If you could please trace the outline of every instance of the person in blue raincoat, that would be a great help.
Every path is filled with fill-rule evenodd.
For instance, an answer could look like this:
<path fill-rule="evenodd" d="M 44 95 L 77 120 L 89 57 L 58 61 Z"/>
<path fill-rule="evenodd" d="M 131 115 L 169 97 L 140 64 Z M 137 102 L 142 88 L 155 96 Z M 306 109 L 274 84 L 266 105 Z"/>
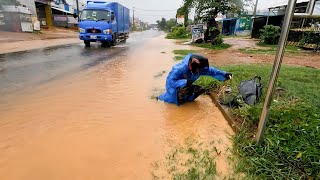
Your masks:
<path fill-rule="evenodd" d="M 193 82 L 197 80 L 201 75 L 205 75 L 210 76 L 221 81 L 224 81 L 232 78 L 232 74 L 220 70 L 213 67 L 209 67 L 208 59 L 200 55 L 189 53 L 184 59 L 181 63 L 174 65 L 166 80 L 166 92 L 158 97 L 157 99 L 168 103 L 172 103 L 177 105 L 181 105 L 187 102 L 191 102 L 195 100 L 198 96 L 204 93 L 204 91 L 201 87 L 193 85 L 192 86 Z"/>

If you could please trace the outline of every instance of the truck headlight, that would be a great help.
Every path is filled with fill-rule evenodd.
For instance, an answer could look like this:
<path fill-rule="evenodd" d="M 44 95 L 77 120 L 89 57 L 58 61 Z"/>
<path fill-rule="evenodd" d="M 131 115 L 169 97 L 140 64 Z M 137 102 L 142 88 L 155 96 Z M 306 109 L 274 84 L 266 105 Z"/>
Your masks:
<path fill-rule="evenodd" d="M 112 30 L 111 29 L 110 29 L 103 30 L 103 33 L 106 34 L 111 34 L 112 32 Z"/>
<path fill-rule="evenodd" d="M 85 33 L 85 29 L 81 28 L 79 28 L 79 32 L 81 33 Z"/>

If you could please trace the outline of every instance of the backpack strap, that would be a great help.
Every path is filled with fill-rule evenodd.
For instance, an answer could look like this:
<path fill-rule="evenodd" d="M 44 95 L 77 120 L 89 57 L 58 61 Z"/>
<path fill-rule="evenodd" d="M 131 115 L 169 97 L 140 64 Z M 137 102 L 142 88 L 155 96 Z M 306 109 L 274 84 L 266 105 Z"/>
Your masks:
<path fill-rule="evenodd" d="M 257 78 L 259 85 L 261 82 L 261 77 L 259 76 L 254 76 L 256 77 L 252 78 L 256 80 Z"/>
<path fill-rule="evenodd" d="M 256 101 L 259 101 L 260 97 L 259 96 L 259 91 L 258 93 L 259 89 L 258 86 L 261 86 L 261 77 L 259 76 L 255 76 L 254 79 L 257 80 L 258 80 L 256 86 Z"/>

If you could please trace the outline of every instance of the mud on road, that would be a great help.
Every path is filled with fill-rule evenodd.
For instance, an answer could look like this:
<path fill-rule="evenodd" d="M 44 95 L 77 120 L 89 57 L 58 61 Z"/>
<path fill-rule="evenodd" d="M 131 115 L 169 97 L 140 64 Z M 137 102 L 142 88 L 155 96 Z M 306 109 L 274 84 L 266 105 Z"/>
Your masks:
<path fill-rule="evenodd" d="M 216 148 L 222 153 L 214 159 L 217 163 L 218 180 L 228 175 L 232 170 L 228 160 L 230 153 L 227 149 L 231 147 L 230 136 L 234 133 L 223 116 L 207 96 L 202 96 L 196 101 L 180 107 L 156 101 L 150 97 L 161 92 L 165 85 L 165 77 L 175 62 L 172 58 L 172 50 L 182 48 L 168 40 L 164 39 L 164 35 L 154 31 L 148 31 L 137 35 L 128 41 L 128 45 L 118 45 L 125 49 L 118 55 L 104 61 L 108 54 L 108 50 L 97 55 L 101 62 L 91 67 L 80 71 L 37 86 L 19 93 L 15 93 L 4 100 L 0 107 L 1 118 L 0 123 L 0 178 L 5 179 L 145 179 L 152 179 L 153 163 L 164 158 L 168 152 L 189 138 L 194 138 L 205 144 L 209 144 L 214 141 Z M 162 75 L 158 74 L 165 71 Z"/>

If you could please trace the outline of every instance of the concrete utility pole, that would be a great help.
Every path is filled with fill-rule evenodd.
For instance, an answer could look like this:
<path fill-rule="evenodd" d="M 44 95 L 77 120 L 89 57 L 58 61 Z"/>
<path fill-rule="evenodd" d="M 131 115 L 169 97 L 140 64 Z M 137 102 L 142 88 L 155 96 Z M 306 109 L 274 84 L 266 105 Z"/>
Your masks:
<path fill-rule="evenodd" d="M 78 22 L 80 21 L 80 17 L 79 12 L 80 12 L 79 8 L 79 4 L 78 0 L 76 0 L 77 10 Z"/>
<path fill-rule="evenodd" d="M 133 21 L 132 30 L 136 29 L 135 28 L 135 20 L 134 15 L 135 9 L 134 11 L 135 7 L 133 7 Z"/>

